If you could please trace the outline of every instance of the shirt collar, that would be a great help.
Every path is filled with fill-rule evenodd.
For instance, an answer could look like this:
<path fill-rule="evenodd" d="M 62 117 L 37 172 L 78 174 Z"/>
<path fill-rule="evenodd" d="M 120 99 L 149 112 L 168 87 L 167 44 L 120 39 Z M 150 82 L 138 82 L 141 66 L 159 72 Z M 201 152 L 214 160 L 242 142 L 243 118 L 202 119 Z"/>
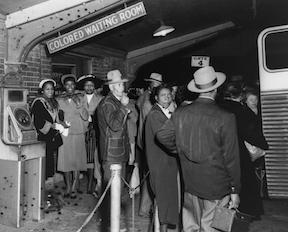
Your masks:
<path fill-rule="evenodd" d="M 117 96 L 111 92 L 114 97 L 118 100 L 120 101 L 121 99 L 122 98 Z"/>
<path fill-rule="evenodd" d="M 199 98 L 203 98 L 208 99 L 215 101 L 216 100 L 212 97 L 208 96 L 199 96 Z"/>
<path fill-rule="evenodd" d="M 223 99 L 228 100 L 236 102 L 241 103 L 241 100 L 239 99 L 235 99 L 230 97 L 226 97 Z"/>
<path fill-rule="evenodd" d="M 170 119 L 172 112 L 169 111 L 169 108 L 165 108 L 159 104 L 157 103 L 156 103 L 168 119 L 169 117 Z"/>

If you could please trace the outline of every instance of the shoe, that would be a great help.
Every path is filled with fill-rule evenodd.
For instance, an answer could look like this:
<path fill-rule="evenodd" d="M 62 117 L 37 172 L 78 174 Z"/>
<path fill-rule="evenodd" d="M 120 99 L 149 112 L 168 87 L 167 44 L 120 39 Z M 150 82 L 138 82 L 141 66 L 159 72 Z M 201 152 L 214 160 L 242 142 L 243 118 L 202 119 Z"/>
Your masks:
<path fill-rule="evenodd" d="M 77 193 L 82 194 L 84 194 L 82 193 L 84 192 L 79 189 L 77 189 Z"/>
<path fill-rule="evenodd" d="M 72 191 L 70 197 L 72 199 L 76 199 L 77 197 L 76 192 Z"/>
<path fill-rule="evenodd" d="M 100 194 L 96 191 L 93 191 L 92 194 L 95 198 L 99 198 Z"/>
<path fill-rule="evenodd" d="M 94 193 L 95 192 L 97 192 L 99 195 L 101 192 L 102 187 L 101 184 L 97 184 L 95 187 Z"/>
<path fill-rule="evenodd" d="M 93 194 L 93 191 L 92 190 L 88 190 L 87 193 L 88 194 Z"/>
<path fill-rule="evenodd" d="M 62 196 L 65 198 L 69 198 L 70 197 L 70 193 L 66 193 Z"/>

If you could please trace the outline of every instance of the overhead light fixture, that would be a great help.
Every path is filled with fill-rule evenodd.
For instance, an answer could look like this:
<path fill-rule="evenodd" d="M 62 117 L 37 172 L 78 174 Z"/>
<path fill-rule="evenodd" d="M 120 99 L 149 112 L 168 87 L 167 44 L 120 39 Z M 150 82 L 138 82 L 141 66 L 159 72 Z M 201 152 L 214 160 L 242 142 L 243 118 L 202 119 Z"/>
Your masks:
<path fill-rule="evenodd" d="M 174 27 L 165 25 L 163 21 L 161 19 L 160 23 L 161 23 L 160 27 L 156 30 L 154 31 L 153 36 L 156 37 L 161 36 L 165 36 L 170 33 L 174 31 L 175 29 Z"/>

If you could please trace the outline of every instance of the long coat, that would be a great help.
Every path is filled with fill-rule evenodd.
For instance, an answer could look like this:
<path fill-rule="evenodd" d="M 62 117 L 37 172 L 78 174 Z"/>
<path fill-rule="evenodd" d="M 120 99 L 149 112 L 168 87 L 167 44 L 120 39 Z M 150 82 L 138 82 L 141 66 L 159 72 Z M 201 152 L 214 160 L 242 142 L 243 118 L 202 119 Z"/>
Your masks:
<path fill-rule="evenodd" d="M 85 106 L 89 114 L 92 118 L 93 120 L 93 116 L 94 114 L 96 109 L 100 102 L 103 97 L 96 94 L 93 94 L 93 96 L 90 102 L 88 104 L 88 100 L 86 95 L 84 95 L 83 102 L 84 108 Z"/>
<path fill-rule="evenodd" d="M 159 142 L 172 152 L 178 152 L 180 160 L 181 167 L 185 189 L 185 191 L 193 195 L 206 200 L 218 200 L 229 194 L 240 192 L 240 170 L 239 151 L 236 124 L 234 115 L 219 108 L 212 99 L 199 97 L 196 101 L 189 105 L 178 108 L 173 114 L 170 120 L 167 121 L 161 129 L 159 129 L 156 136 Z"/>
<path fill-rule="evenodd" d="M 121 102 L 110 92 L 106 97 L 102 99 L 98 106 L 94 116 L 96 119 L 99 130 L 99 145 L 100 157 L 102 161 L 108 161 L 112 163 L 123 163 L 127 162 L 129 157 L 130 147 L 127 126 L 127 119 L 129 112 L 128 108 L 121 104 Z"/>
<path fill-rule="evenodd" d="M 59 146 L 63 144 L 61 136 L 57 130 L 53 129 L 52 125 L 58 120 L 58 108 L 53 109 L 49 106 L 49 102 L 43 97 L 38 97 L 33 101 L 31 111 L 33 115 L 33 122 L 38 134 L 38 140 L 45 141 L 46 145 L 46 178 L 51 177 L 55 174 L 56 170 L 56 158 L 55 156 Z"/>
<path fill-rule="evenodd" d="M 97 180 L 101 181 L 101 170 L 98 154 L 96 134 L 98 129 L 93 126 L 95 125 L 93 122 L 94 117 L 93 117 L 97 107 L 103 97 L 94 93 L 89 103 L 88 104 L 88 99 L 86 94 L 84 94 L 83 103 L 84 106 L 88 112 L 89 116 L 88 120 L 86 121 L 88 130 L 85 134 L 85 141 L 87 156 L 87 168 L 90 169 L 94 169 L 94 175 Z"/>
<path fill-rule="evenodd" d="M 136 103 L 137 106 L 139 110 L 139 118 L 138 125 L 137 140 L 137 144 L 140 149 L 143 149 L 144 147 L 144 140 L 143 136 L 144 128 L 144 124 L 147 116 L 151 109 L 153 105 L 151 103 L 150 99 L 150 95 L 151 95 L 149 90 L 146 90 L 138 99 Z"/>
<path fill-rule="evenodd" d="M 255 173 L 253 162 L 252 162 L 248 151 L 244 143 L 246 141 L 253 145 L 263 149 L 267 149 L 268 147 L 266 142 L 260 130 L 259 125 L 256 125 L 251 121 L 253 116 L 246 107 L 239 102 L 234 101 L 230 100 L 226 100 L 220 105 L 227 110 L 235 114 L 237 126 L 239 145 L 241 168 L 241 188 L 240 197 L 241 201 L 239 207 L 240 211 L 254 216 L 258 216 L 264 213 L 262 201 L 260 195 L 260 187 L 259 182 Z M 258 128 L 256 132 L 256 127 Z"/>
<path fill-rule="evenodd" d="M 87 171 L 87 160 L 85 144 L 85 133 L 87 129 L 88 112 L 84 106 L 84 102 L 83 95 L 77 93 L 73 96 L 79 99 L 80 104 L 76 104 L 73 99 L 70 99 L 64 95 L 58 98 L 59 107 L 64 113 L 64 122 L 70 122 L 71 126 L 69 127 L 69 131 L 68 136 L 62 136 L 63 142 L 63 146 L 60 147 L 58 157 L 58 170 L 63 172 L 76 171 Z"/>
<path fill-rule="evenodd" d="M 166 151 L 165 149 L 155 138 L 156 133 L 168 119 L 162 111 L 158 105 L 154 105 L 148 115 L 146 120 L 145 127 L 145 147 L 149 170 L 150 170 L 150 180 L 151 186 L 156 198 L 156 202 L 159 210 L 159 219 L 161 223 L 176 224 L 178 223 L 178 195 L 177 176 L 178 168 L 176 158 Z"/>

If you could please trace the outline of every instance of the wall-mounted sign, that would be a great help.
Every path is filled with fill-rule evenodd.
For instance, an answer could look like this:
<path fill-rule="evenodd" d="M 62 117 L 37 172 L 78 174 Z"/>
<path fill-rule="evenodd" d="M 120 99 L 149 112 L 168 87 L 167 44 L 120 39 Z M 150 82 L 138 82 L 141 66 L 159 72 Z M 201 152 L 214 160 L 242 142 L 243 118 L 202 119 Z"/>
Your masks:
<path fill-rule="evenodd" d="M 191 59 L 191 66 L 194 67 L 200 67 L 209 66 L 210 61 L 210 57 L 206 56 L 192 56 Z"/>
<path fill-rule="evenodd" d="M 54 53 L 58 51 L 90 38 L 97 35 L 131 21 L 143 16 L 146 15 L 146 10 L 142 1 L 138 3 L 119 11 L 105 17 L 86 25 L 48 41 L 46 42 L 49 52 L 50 53 Z"/>

